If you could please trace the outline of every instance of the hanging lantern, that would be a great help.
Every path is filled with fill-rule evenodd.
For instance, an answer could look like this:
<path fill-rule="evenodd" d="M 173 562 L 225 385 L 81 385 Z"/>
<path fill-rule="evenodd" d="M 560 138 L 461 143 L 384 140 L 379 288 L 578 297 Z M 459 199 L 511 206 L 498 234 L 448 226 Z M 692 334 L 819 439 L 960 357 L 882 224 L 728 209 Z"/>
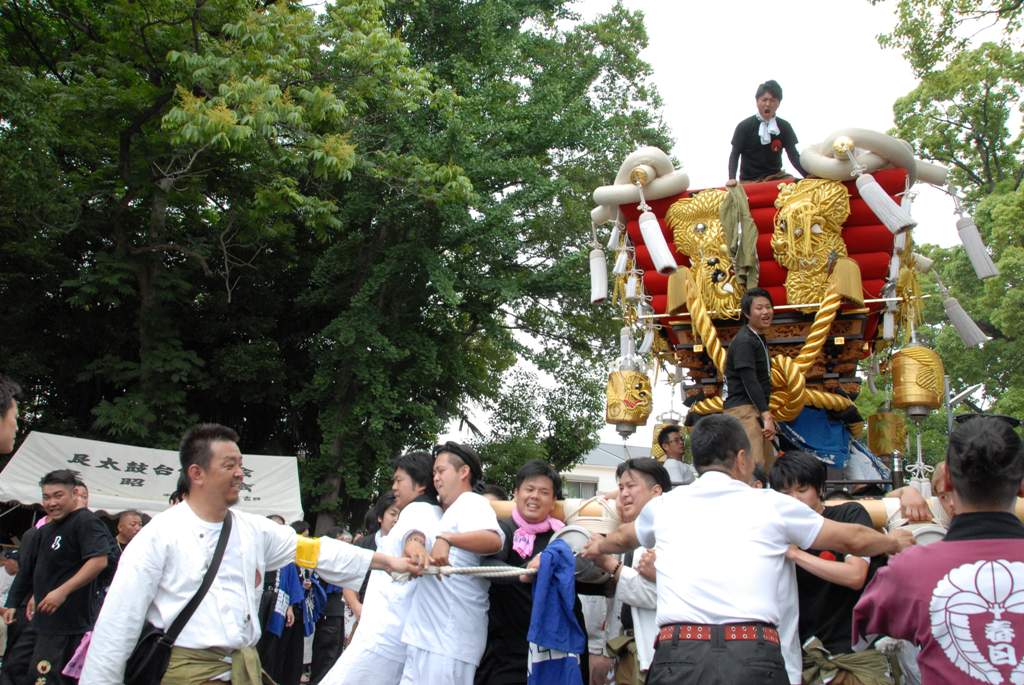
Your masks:
<path fill-rule="evenodd" d="M 589 259 L 590 265 L 591 293 L 591 302 L 594 304 L 600 303 L 606 300 L 608 292 L 607 271 L 607 264 L 604 251 L 597 247 L 590 251 Z"/>
<path fill-rule="evenodd" d="M 644 242 L 656 269 L 660 274 L 667 275 L 673 273 L 678 268 L 674 258 L 667 244 L 660 224 L 656 216 L 650 211 L 644 211 L 639 218 L 639 225 Z"/>
<path fill-rule="evenodd" d="M 636 426 L 645 425 L 650 414 L 652 406 L 652 392 L 650 380 L 645 374 L 634 370 L 620 370 L 610 372 L 607 385 L 606 422 L 616 425 L 616 430 L 625 437 L 635 432 Z"/>
<path fill-rule="evenodd" d="M 876 455 L 890 454 L 903 450 L 906 442 L 906 423 L 903 415 L 896 412 L 883 411 L 868 417 L 868 444 L 872 453 Z"/>
<path fill-rule="evenodd" d="M 918 419 L 942 405 L 944 391 L 944 368 L 940 357 L 936 352 L 921 345 L 914 344 L 903 348 L 894 355 L 891 362 L 893 389 L 892 394 L 892 406 L 904 409 L 910 417 Z"/>

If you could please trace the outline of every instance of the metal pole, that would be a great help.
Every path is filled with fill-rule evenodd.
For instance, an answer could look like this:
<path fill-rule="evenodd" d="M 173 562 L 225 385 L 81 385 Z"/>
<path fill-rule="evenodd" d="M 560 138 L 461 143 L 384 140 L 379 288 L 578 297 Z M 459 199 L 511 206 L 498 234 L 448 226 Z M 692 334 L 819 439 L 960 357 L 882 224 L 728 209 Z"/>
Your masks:
<path fill-rule="evenodd" d="M 951 394 L 950 377 L 947 375 L 944 376 L 944 399 L 947 416 L 947 434 L 950 435 L 952 433 L 954 420 L 952 411 Z"/>

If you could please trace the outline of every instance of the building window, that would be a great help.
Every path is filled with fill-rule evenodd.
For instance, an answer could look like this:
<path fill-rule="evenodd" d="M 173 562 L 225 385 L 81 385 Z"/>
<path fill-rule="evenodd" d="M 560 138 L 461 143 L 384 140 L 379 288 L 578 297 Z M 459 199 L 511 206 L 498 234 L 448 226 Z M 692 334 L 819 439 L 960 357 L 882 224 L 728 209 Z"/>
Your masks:
<path fill-rule="evenodd" d="M 588 499 L 597 495 L 597 481 L 585 481 L 565 479 L 563 482 L 563 494 L 565 498 Z"/>

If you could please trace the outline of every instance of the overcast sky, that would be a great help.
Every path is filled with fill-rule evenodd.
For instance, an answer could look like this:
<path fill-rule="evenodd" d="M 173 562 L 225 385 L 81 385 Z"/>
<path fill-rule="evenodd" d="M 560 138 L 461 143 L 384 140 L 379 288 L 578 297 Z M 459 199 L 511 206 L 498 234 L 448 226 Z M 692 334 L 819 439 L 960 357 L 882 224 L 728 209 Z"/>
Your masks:
<path fill-rule="evenodd" d="M 704 2 L 669 0 L 624 0 L 628 8 L 643 11 L 650 45 L 641 55 L 653 67 L 653 77 L 664 103 L 663 115 L 676 145 L 670 152 L 689 174 L 692 189 L 720 186 L 726 181 L 730 139 L 738 121 L 754 114 L 754 93 L 758 84 L 772 78 L 782 85 L 785 94 L 778 114 L 792 124 L 802 145 L 822 141 L 834 130 L 853 127 L 887 131 L 893 126 L 892 106 L 896 99 L 910 92 L 916 84 L 910 69 L 896 50 L 882 50 L 875 37 L 894 26 L 894 1 L 873 7 L 867 0 L 811 0 Z M 952 202 L 940 191 L 919 184 L 913 212 L 919 223 L 915 239 L 947 246 L 958 244 Z M 663 381 L 656 387 L 653 417 L 630 438 L 629 445 L 650 445 L 655 415 L 670 409 L 670 392 Z M 613 0 L 581 0 L 574 5 L 586 20 L 608 11 Z M 622 442 L 612 427 L 606 426 L 601 435 L 602 442 Z M 465 437 L 452 428 L 452 438 Z M 677 394 L 674 403 L 678 411 L 681 403 Z"/>

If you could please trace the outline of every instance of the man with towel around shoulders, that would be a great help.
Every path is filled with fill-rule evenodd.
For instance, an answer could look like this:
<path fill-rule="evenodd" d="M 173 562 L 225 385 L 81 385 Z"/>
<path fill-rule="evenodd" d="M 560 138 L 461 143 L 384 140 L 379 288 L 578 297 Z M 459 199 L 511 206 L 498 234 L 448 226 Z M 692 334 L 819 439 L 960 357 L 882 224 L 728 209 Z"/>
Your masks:
<path fill-rule="evenodd" d="M 488 580 L 473 575 L 452 575 L 443 579 L 439 576 L 426 576 L 416 580 L 402 638 L 407 647 L 406 662 L 401 681 L 402 685 L 471 685 L 487 641 Z M 497 553 L 504 546 L 505 538 L 490 502 L 473 490 L 483 476 L 480 458 L 472 448 L 453 442 L 434 447 L 433 481 L 443 512 L 434 542 L 429 551 L 431 562 L 437 566 L 480 566 L 481 556 Z M 423 548 L 413 558 L 426 552 Z"/>
<path fill-rule="evenodd" d="M 642 546 L 656 549 L 657 621 L 659 627 L 655 655 L 647 679 L 648 685 L 735 685 L 743 682 L 789 684 L 780 648 L 778 627 L 782 613 L 777 593 L 790 543 L 802 548 L 827 548 L 860 555 L 895 553 L 914 543 L 911 534 L 901 530 L 887 536 L 866 527 L 827 520 L 795 499 L 770 490 L 750 488 L 755 463 L 749 453 L 749 442 L 738 420 L 728 415 L 712 415 L 698 421 L 691 436 L 691 453 L 700 476 L 695 483 L 649 500 L 634 523 L 625 524 L 606 538 L 592 539 L 584 553 L 589 557 L 622 552 Z"/>
<path fill-rule="evenodd" d="M 417 565 L 331 539 L 300 538 L 291 527 L 279 525 L 266 517 L 229 509 L 237 502 L 244 476 L 236 431 L 218 424 L 202 424 L 189 429 L 179 447 L 185 500 L 154 517 L 125 550 L 95 626 L 79 685 L 122 685 L 125 681 L 125 666 L 146 621 L 166 631 L 199 588 L 228 516 L 232 521 L 226 547 L 214 581 L 175 642 L 162 685 L 197 685 L 211 681 L 229 681 L 234 685 L 259 685 L 264 678 L 255 647 L 261 634 L 258 611 L 263 574 L 292 562 L 318 569 L 322 577 L 337 585 L 359 584 L 370 566 L 400 572 L 418 572 Z"/>

